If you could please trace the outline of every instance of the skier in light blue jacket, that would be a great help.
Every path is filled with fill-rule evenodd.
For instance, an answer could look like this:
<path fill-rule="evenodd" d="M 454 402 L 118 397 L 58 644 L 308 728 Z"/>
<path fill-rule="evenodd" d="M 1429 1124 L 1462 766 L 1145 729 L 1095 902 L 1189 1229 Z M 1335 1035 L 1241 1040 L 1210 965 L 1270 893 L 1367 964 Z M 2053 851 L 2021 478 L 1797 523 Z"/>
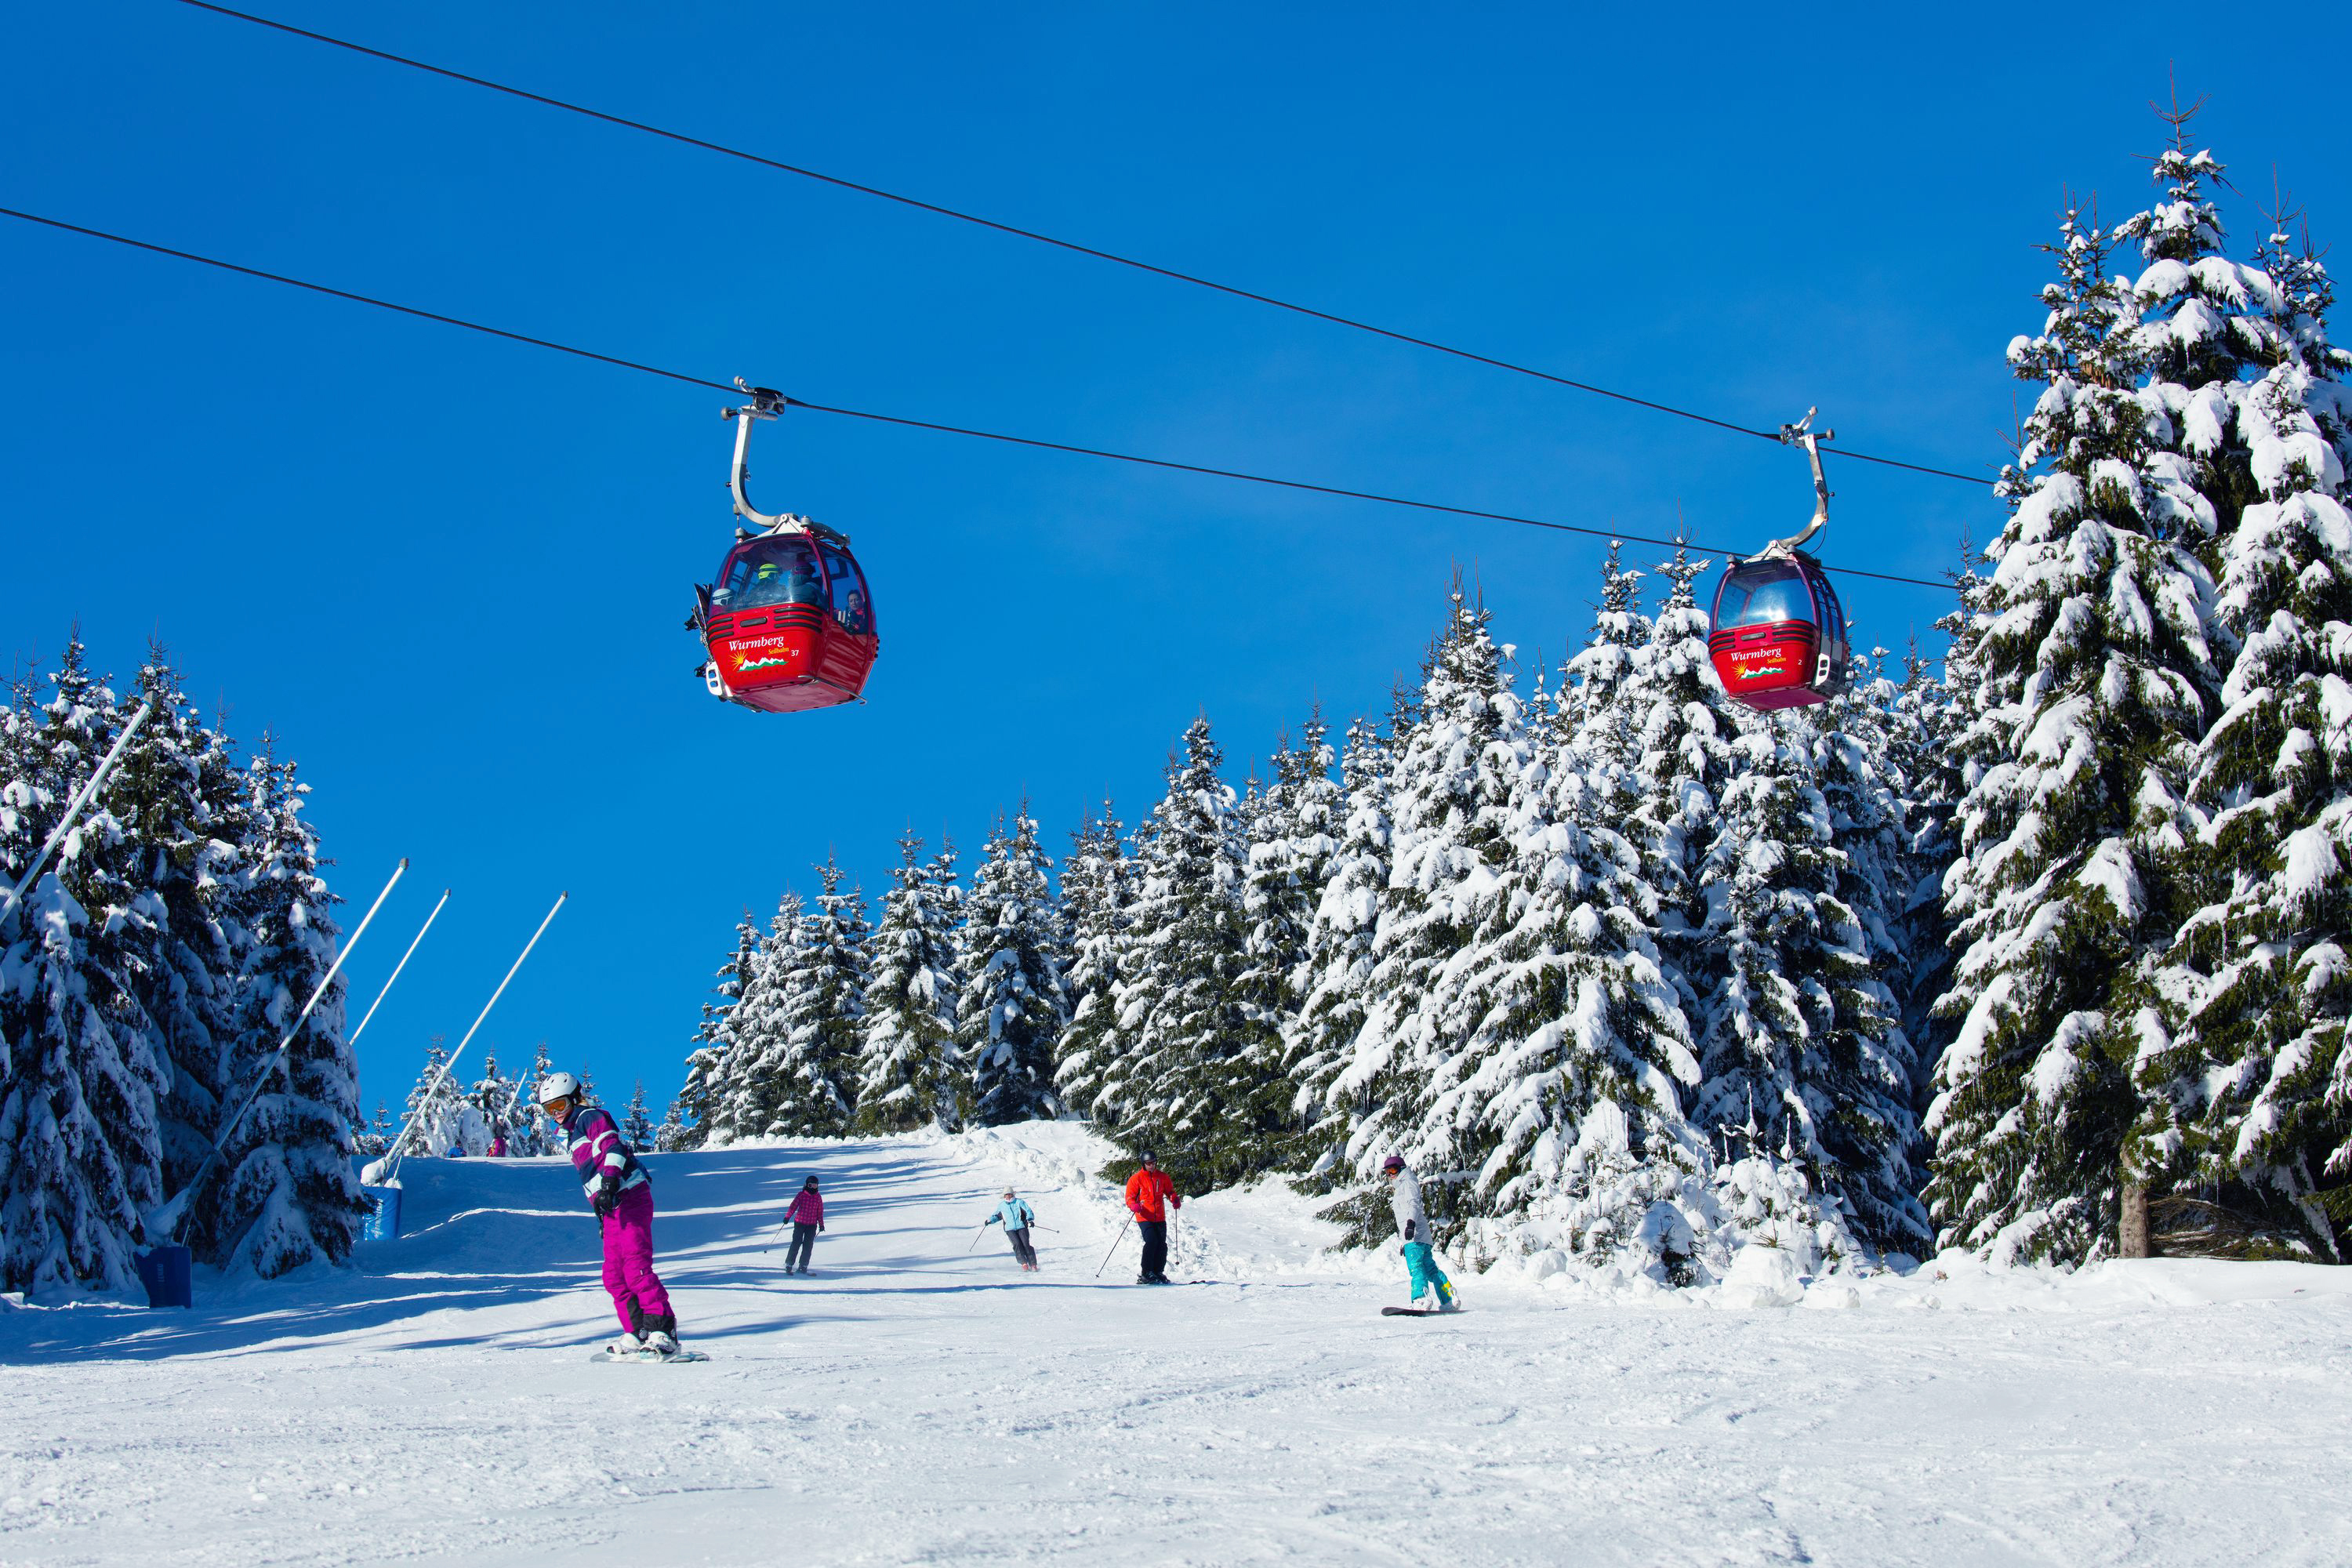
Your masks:
<path fill-rule="evenodd" d="M 1007 1188 L 1003 1194 L 1003 1201 L 983 1223 L 983 1229 L 987 1225 L 1003 1224 L 1017 1261 L 1024 1271 L 1036 1271 L 1039 1266 L 1035 1252 L 1028 1235 L 1035 1217 L 1029 1205 L 1019 1198 L 1014 1189 Z"/>

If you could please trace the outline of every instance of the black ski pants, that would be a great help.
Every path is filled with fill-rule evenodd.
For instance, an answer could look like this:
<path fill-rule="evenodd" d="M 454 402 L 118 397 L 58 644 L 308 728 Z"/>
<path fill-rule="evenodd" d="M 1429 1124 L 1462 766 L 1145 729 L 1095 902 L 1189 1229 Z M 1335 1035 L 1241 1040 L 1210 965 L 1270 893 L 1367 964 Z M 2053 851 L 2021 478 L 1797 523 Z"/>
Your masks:
<path fill-rule="evenodd" d="M 1163 1279 L 1167 1259 L 1167 1226 L 1165 1221 L 1138 1220 L 1137 1226 L 1142 1240 L 1142 1259 L 1140 1276 L 1145 1282 Z"/>
<path fill-rule="evenodd" d="M 1017 1262 L 1026 1268 L 1035 1268 L 1037 1258 L 1026 1227 L 1010 1230 L 1006 1233 Z"/>
<path fill-rule="evenodd" d="M 793 1238 L 787 1254 L 787 1272 L 805 1271 L 811 1258 L 814 1245 L 819 1227 L 813 1224 L 794 1222 Z"/>

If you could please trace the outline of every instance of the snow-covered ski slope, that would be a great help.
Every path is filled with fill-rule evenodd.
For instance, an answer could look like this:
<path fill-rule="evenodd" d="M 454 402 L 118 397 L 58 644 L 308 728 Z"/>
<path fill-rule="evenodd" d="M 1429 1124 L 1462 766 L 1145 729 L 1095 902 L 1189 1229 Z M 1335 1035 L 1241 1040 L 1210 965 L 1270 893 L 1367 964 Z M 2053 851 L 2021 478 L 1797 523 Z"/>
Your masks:
<path fill-rule="evenodd" d="M 656 1156 L 659 1242 L 688 1341 L 717 1358 L 702 1366 L 588 1365 L 583 1352 L 609 1334 L 590 1222 L 562 1163 L 410 1162 L 408 1237 L 363 1249 L 360 1271 L 267 1286 L 202 1280 L 195 1312 L 152 1312 L 110 1303 L 0 1310 L 0 1564 L 231 1565 L 458 1562 L 530 1564 L 1004 1563 L 2341 1563 L 2352 1558 L 2352 1269 L 2158 1262 L 2058 1276 L 1957 1271 L 1815 1289 L 1797 1309 L 1743 1310 L 1513 1279 L 1462 1279 L 1470 1311 L 1455 1319 L 1382 1320 L 1402 1291 L 1386 1260 L 1318 1261 L 1318 1222 L 1280 1187 L 1191 1205 L 1174 1273 L 1214 1272 L 1221 1283 L 1136 1289 L 1132 1236 L 1098 1284 L 1091 1279 L 1120 1212 L 1089 1171 L 1100 1152 L 1073 1128 Z M 811 1277 L 786 1281 L 766 1243 L 774 1215 L 807 1173 L 823 1177 L 831 1221 Z M 994 1228 L 964 1248 L 1008 1180 L 1037 1205 L 1044 1274 L 1021 1275 Z"/>

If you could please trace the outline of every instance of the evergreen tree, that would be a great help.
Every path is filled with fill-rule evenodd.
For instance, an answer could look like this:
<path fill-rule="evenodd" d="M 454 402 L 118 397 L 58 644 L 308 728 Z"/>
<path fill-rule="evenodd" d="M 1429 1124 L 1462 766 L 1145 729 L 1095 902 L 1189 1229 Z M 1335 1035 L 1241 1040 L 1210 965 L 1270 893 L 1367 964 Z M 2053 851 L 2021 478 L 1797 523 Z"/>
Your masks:
<path fill-rule="evenodd" d="M 520 1157 L 563 1153 L 566 1142 L 560 1126 L 546 1116 L 540 1107 L 539 1089 L 553 1069 L 547 1041 L 543 1038 L 535 1045 L 531 1068 L 519 1087 L 517 1124 L 509 1131 L 509 1152 Z"/>
<path fill-rule="evenodd" d="M 661 1152 L 679 1152 L 700 1145 L 695 1136 L 701 1129 L 688 1123 L 681 1097 L 673 1099 L 663 1121 L 653 1131 L 653 1148 Z"/>
<path fill-rule="evenodd" d="M 2146 1179 L 2151 1151 L 2125 1147 L 2143 1110 L 2131 1070 L 2136 1058 L 2166 1044 L 2147 960 L 2173 932 L 2171 877 L 2191 831 L 2180 797 L 2215 665 L 2206 634 L 2213 585 L 2198 556 L 2211 511 L 2182 500 L 2179 464 L 2149 465 L 2152 426 L 2135 390 L 2141 368 L 2134 297 L 2106 268 L 2113 238 L 2074 211 L 2063 221 L 2043 332 L 2011 343 L 2014 373 L 2044 385 L 2000 490 L 2013 510 L 1997 543 L 1974 637 L 1958 860 L 1945 884 L 1963 954 L 1938 1010 L 1957 1022 L 1927 1119 L 1937 1146 L 1927 1197 L 1943 1241 L 2004 1256 L 2082 1260 L 2109 1248 L 2126 1185 Z"/>
<path fill-rule="evenodd" d="M 929 868 L 922 863 L 923 840 L 909 830 L 898 841 L 901 853 L 873 941 L 872 974 L 866 995 L 857 1096 L 857 1129 L 867 1133 L 903 1132 L 931 1125 L 952 1131 L 961 1124 L 963 1102 L 962 1065 L 956 1044 L 956 940 L 950 906 L 940 898 L 940 887 L 953 885 L 952 847 Z"/>
<path fill-rule="evenodd" d="M 1631 805 L 1631 835 L 1640 852 L 1643 880 L 1657 901 L 1658 945 L 1688 1016 L 1699 1016 L 1703 998 L 1721 983 L 1723 953 L 1708 934 L 1710 912 L 1701 871 L 1717 832 L 1717 809 L 1738 765 L 1734 742 L 1755 721 L 1723 691 L 1707 651 L 1708 615 L 1697 603 L 1694 584 L 1710 564 L 1678 546 L 1672 559 L 1655 568 L 1670 586 L 1650 626 L 1650 639 L 1634 652 L 1613 702 L 1622 718 L 1590 733 L 1587 742 L 1605 767 L 1627 742 L 1615 737 L 1631 731 L 1632 774 L 1613 779 L 1617 797 L 1609 805 Z"/>
<path fill-rule="evenodd" d="M 786 1100 L 793 1058 L 789 1029 L 784 1020 L 787 984 L 799 962 L 803 932 L 803 909 L 798 895 L 786 889 L 728 1016 L 723 1098 L 718 1100 L 707 1123 L 709 1146 L 719 1146 L 763 1134 Z"/>
<path fill-rule="evenodd" d="M 2352 1160 L 2352 1060 L 2342 1048 L 2346 1021 L 2352 1014 L 2352 734 L 2343 694 L 2352 680 L 2352 356 L 2330 343 L 2326 324 L 2333 290 L 2315 252 L 2295 244 L 2282 201 L 2248 295 L 2265 306 L 2264 331 L 2246 354 L 2263 372 L 2255 382 L 2230 388 L 2234 446 L 2243 449 L 2260 499 L 2243 509 L 2224 542 L 2216 616 L 2235 646 L 2216 720 L 2199 742 L 2189 790 L 2201 815 L 2198 910 L 2183 922 L 2163 979 L 2182 1019 L 2170 1048 L 2142 1063 L 2142 1081 L 2167 1089 L 2179 1114 L 2178 1139 L 2163 1151 L 2162 1173 L 2176 1189 L 2196 1188 L 2245 1226 L 2292 1247 L 2343 1256 L 2341 1193 L 2333 1217 L 2314 1194 L 2342 1181 Z M 2209 286 L 2227 279 L 2200 262 Z"/>
<path fill-rule="evenodd" d="M 1247 1125 L 1231 1098 L 1231 1062 L 1247 1040 L 1235 985 L 1244 964 L 1245 934 L 1241 906 L 1244 870 L 1235 793 L 1218 775 L 1223 758 L 1204 716 L 1187 728 L 1181 754 L 1170 757 L 1167 794 L 1137 836 L 1136 897 L 1113 999 L 1122 1047 L 1104 1062 L 1092 1108 L 1093 1121 L 1131 1153 L 1152 1151 L 1181 1187 L 1195 1191 L 1223 1184 L 1255 1168 L 1254 1141 L 1264 1130 Z"/>
<path fill-rule="evenodd" d="M 636 1082 L 620 1130 L 623 1138 L 632 1150 L 640 1152 L 651 1152 L 656 1149 L 656 1130 L 646 1101 L 643 1081 L 640 1078 Z"/>
<path fill-rule="evenodd" d="M 1273 755 L 1274 778 L 1244 826 L 1246 863 L 1242 908 L 1247 925 L 1244 965 L 1235 985 L 1249 1038 L 1234 1063 L 1230 1091 L 1247 1122 L 1267 1134 L 1256 1140 L 1258 1169 L 1276 1168 L 1295 1158 L 1300 1125 L 1291 1029 L 1303 998 L 1316 916 L 1339 842 L 1342 813 L 1340 788 L 1329 774 L 1335 758 L 1319 709 L 1310 715 L 1297 748 L 1285 738 Z"/>
<path fill-rule="evenodd" d="M 1653 622 L 1640 608 L 1639 587 L 1642 573 L 1622 566 L 1620 542 L 1612 539 L 1603 566 L 1601 595 L 1591 632 L 1583 648 L 1561 668 L 1565 683 L 1559 703 L 1564 733 L 1578 738 L 1575 750 L 1580 755 L 1608 752 L 1621 767 L 1633 762 L 1630 726 L 1614 728 L 1615 744 L 1603 746 L 1596 738 L 1611 728 L 1606 720 L 1622 710 L 1617 697 L 1654 635 Z"/>
<path fill-rule="evenodd" d="M 185 699 L 179 676 L 160 645 L 152 645 L 135 694 L 152 708 L 107 785 L 106 803 L 137 863 L 126 868 L 141 886 L 146 915 L 126 953 L 138 992 L 158 1031 L 152 1048 L 167 1066 L 170 1088 L 157 1108 L 166 1189 L 177 1193 L 205 1161 L 226 1114 L 223 1097 L 242 1091 L 225 1078 L 231 1068 L 227 1039 L 236 1027 L 237 976 L 251 944 L 240 915 L 262 835 L 228 736 L 203 724 Z"/>
<path fill-rule="evenodd" d="M 1689 1219 L 1705 1149 L 1680 1115 L 1678 1083 L 1694 1076 L 1686 1026 L 1659 964 L 1631 843 L 1602 822 L 1585 797 L 1591 787 L 1556 729 L 1541 735 L 1527 728 L 1482 610 L 1457 598 L 1454 617 L 1423 690 L 1423 722 L 1397 765 L 1397 886 L 1409 889 L 1381 937 L 1375 991 L 1392 974 L 1411 1049 L 1374 1135 L 1409 1158 L 1435 1192 L 1432 1221 L 1475 1257 L 1558 1245 L 1683 1279 L 1694 1251 Z M 1360 1163 L 1381 1151 L 1360 1131 L 1355 1146 Z"/>
<path fill-rule="evenodd" d="M 320 873 L 316 832 L 299 816 L 308 791 L 266 734 L 249 770 L 251 817 L 261 828 L 243 924 L 248 939 L 228 1049 L 229 1077 L 251 1103 L 234 1131 L 223 1128 L 222 1160 L 191 1207 L 186 1239 L 198 1256 L 217 1263 L 241 1262 L 266 1279 L 319 1259 L 338 1264 L 349 1257 L 367 1209 L 351 1163 L 347 1131 L 359 1112 L 357 1064 L 343 1036 L 343 984 L 338 978 L 278 1055 L 279 1043 L 333 965 L 339 932 L 331 912 L 334 899 Z"/>
<path fill-rule="evenodd" d="M 1059 1098 L 1069 1110 L 1091 1117 L 1097 1091 L 1123 1049 L 1117 997 L 1122 956 L 1128 938 L 1133 894 L 1130 866 L 1124 852 L 1122 826 L 1107 798 L 1100 817 L 1087 816 L 1073 836 L 1072 852 L 1062 868 L 1059 923 L 1072 954 L 1066 978 L 1071 1017 L 1055 1047 L 1055 1077 Z"/>
<path fill-rule="evenodd" d="M 1715 1139 L 1746 1127 L 1749 1157 L 1777 1143 L 1802 1172 L 1823 1242 L 1838 1254 L 1857 1252 L 1856 1232 L 1874 1245 L 1918 1247 L 1931 1233 L 1916 1198 L 1909 1048 L 1864 926 L 1864 900 L 1874 896 L 1838 837 L 1867 846 L 1870 836 L 1855 816 L 1878 813 L 1860 747 L 1849 737 L 1791 719 L 1785 730 L 1812 743 L 1811 758 L 1771 731 L 1753 731 L 1735 742 L 1742 765 L 1726 787 L 1700 882 L 1710 915 L 1704 934 L 1724 952 L 1716 983 L 1703 1000 L 1699 1039 L 1703 1079 L 1694 1120 Z M 1844 778 L 1843 810 L 1812 781 Z M 1839 896 L 1859 884 L 1863 899 Z"/>
<path fill-rule="evenodd" d="M 1496 918 L 1511 844 L 1507 808 L 1533 752 L 1502 668 L 1506 654 L 1489 636 L 1489 612 L 1465 596 L 1457 578 L 1447 628 L 1431 655 L 1419 700 L 1420 719 L 1399 745 L 1391 780 L 1392 846 L 1386 904 L 1372 940 L 1364 1024 L 1330 1092 L 1343 1100 L 1362 1095 L 1371 1105 L 1353 1131 L 1347 1157 L 1366 1173 L 1388 1152 L 1423 1153 L 1423 1181 L 1454 1168 L 1425 1164 L 1433 1150 L 1417 1150 L 1421 1121 L 1430 1111 L 1433 1076 L 1444 1072 L 1462 1044 L 1462 955 L 1483 925 Z"/>
<path fill-rule="evenodd" d="M 1360 718 L 1350 724 L 1341 762 L 1344 816 L 1339 841 L 1328 861 L 1296 981 L 1302 998 L 1284 1027 L 1285 1078 L 1292 1086 L 1290 1125 L 1277 1145 L 1284 1163 L 1319 1177 L 1335 1164 L 1358 1116 L 1370 1112 L 1365 1086 L 1338 1090 L 1365 1019 L 1374 940 L 1388 891 L 1392 830 L 1388 809 L 1393 757 L 1387 736 Z"/>
<path fill-rule="evenodd" d="M 821 889 L 813 910 L 803 911 L 795 897 L 786 894 L 741 1012 L 752 1013 L 736 1049 L 748 1052 L 730 1114 L 734 1136 L 839 1136 L 849 1132 L 866 985 L 868 930 L 858 894 L 842 889 L 847 874 L 830 858 L 818 870 Z"/>
<path fill-rule="evenodd" d="M 139 964 L 150 953 L 158 913 L 141 886 L 137 853 L 102 800 L 95 805 L 17 906 L 0 911 L 0 1040 L 8 1047 L 9 1071 L 0 1082 L 0 1289 L 36 1290 L 77 1284 L 119 1289 L 130 1284 L 142 1213 L 163 1199 L 158 1101 L 170 1087 L 170 1067 L 157 1048 L 163 1032 L 140 998 Z M 37 710 L 19 695 L 5 795 L 11 880 L 20 872 L 113 741 L 122 718 L 110 692 L 88 669 L 79 638 L 70 641 Z"/>
<path fill-rule="evenodd" d="M 509 1135 L 510 1152 L 512 1131 L 522 1120 L 523 1087 L 500 1073 L 495 1048 L 486 1048 L 481 1075 L 466 1092 L 466 1098 L 480 1113 L 487 1153 L 488 1141 L 502 1134 Z"/>
<path fill-rule="evenodd" d="M 692 1149 L 700 1147 L 717 1121 L 730 1092 L 730 1053 L 734 1044 L 731 1017 L 751 980 L 760 950 L 756 920 L 747 907 L 739 916 L 734 950 L 718 973 L 712 991 L 717 1000 L 703 1004 L 700 1022 L 693 1037 L 694 1049 L 688 1058 L 687 1079 L 672 1108 L 672 1117 L 681 1119 L 681 1127 L 665 1148 Z"/>
<path fill-rule="evenodd" d="M 440 1156 L 453 1146 L 462 1146 L 469 1113 L 477 1116 L 446 1069 L 449 1059 L 444 1036 L 435 1035 L 428 1042 L 425 1063 L 405 1100 L 402 1121 L 406 1137 L 401 1153 Z"/>
<path fill-rule="evenodd" d="M 985 1126 L 1057 1116 L 1062 1107 L 1054 1089 L 1054 1047 L 1070 1018 L 1065 981 L 1054 959 L 1061 942 L 1045 857 L 1024 800 L 1008 834 L 1001 818 L 987 840 L 982 861 L 964 906 L 962 1020 L 956 1039 L 957 1052 L 969 1066 L 975 1118 Z"/>

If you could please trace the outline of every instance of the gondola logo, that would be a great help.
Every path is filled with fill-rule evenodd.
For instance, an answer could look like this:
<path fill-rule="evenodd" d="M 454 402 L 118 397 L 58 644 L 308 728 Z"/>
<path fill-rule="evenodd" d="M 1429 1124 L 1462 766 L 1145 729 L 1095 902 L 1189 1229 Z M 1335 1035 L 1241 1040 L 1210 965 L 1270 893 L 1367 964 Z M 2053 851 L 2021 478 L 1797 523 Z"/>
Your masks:
<path fill-rule="evenodd" d="M 737 666 L 739 673 L 751 674 L 772 668 L 786 666 L 791 662 L 792 653 L 788 651 L 781 656 L 740 659 Z"/>
<path fill-rule="evenodd" d="M 1734 673 L 1736 679 L 1745 680 L 1769 676 L 1786 674 L 1786 667 L 1777 664 L 1759 666 L 1735 663 Z"/>

